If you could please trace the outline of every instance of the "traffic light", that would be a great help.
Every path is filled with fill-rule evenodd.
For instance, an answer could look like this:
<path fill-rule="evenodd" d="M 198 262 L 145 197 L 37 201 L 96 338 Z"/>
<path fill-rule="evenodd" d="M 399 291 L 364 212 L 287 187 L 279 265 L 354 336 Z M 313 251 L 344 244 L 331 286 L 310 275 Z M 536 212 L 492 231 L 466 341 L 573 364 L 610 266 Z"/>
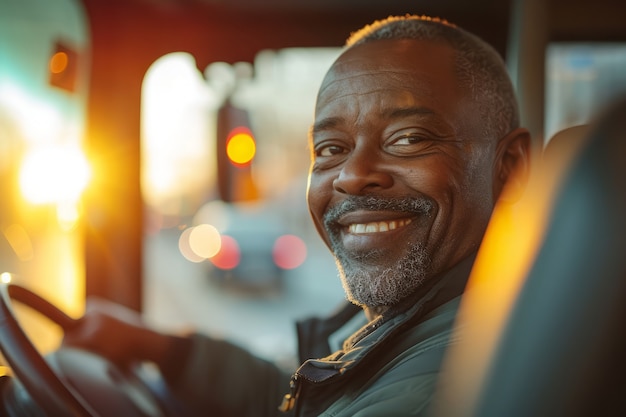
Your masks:
<path fill-rule="evenodd" d="M 226 153 L 230 162 L 234 165 L 242 168 L 251 163 L 256 153 L 256 143 L 251 131 L 245 126 L 237 126 L 229 132 L 226 142 Z"/>
<path fill-rule="evenodd" d="M 78 54 L 75 50 L 60 42 L 56 42 L 54 51 L 49 60 L 48 67 L 50 85 L 63 89 L 71 93 L 75 91 L 78 74 Z"/>
<path fill-rule="evenodd" d="M 254 181 L 251 168 L 256 152 L 256 141 L 250 127 L 250 122 L 248 112 L 235 106 L 227 100 L 218 110 L 217 127 L 217 159 L 218 189 L 221 199 L 226 202 L 248 201 L 258 199 L 258 191 Z"/>

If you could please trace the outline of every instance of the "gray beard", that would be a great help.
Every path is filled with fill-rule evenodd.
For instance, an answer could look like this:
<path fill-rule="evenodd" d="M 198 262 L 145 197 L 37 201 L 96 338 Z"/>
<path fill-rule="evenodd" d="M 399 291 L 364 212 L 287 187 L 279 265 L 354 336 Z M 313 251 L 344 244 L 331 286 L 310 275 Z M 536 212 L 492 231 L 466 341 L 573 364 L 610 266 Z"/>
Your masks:
<path fill-rule="evenodd" d="M 366 271 L 358 261 L 347 256 L 342 246 L 333 244 L 333 249 L 341 281 L 348 300 L 360 306 L 372 307 L 389 306 L 395 304 L 418 289 L 423 283 L 429 262 L 429 257 L 422 245 L 418 244 L 412 245 L 406 255 L 391 267 L 379 267 L 372 269 L 371 264 L 379 256 L 375 252 L 367 255 L 368 267 Z"/>
<path fill-rule="evenodd" d="M 386 263 L 384 258 L 385 254 L 379 250 L 373 250 L 366 253 L 356 254 L 348 254 L 341 243 L 340 236 L 340 228 L 337 224 L 337 220 L 344 214 L 356 209 L 375 210 L 381 209 L 415 213 L 419 215 L 429 215 L 433 205 L 428 199 L 420 197 L 411 197 L 390 199 L 373 196 L 352 196 L 336 206 L 328 210 L 324 217 L 324 223 L 330 238 L 330 245 L 335 257 L 341 281 L 349 301 L 361 306 L 372 307 L 389 306 L 395 304 L 418 289 L 424 280 L 429 264 L 430 257 L 423 245 L 418 242 L 410 245 L 406 254 L 393 265 L 389 266 L 381 266 Z"/>

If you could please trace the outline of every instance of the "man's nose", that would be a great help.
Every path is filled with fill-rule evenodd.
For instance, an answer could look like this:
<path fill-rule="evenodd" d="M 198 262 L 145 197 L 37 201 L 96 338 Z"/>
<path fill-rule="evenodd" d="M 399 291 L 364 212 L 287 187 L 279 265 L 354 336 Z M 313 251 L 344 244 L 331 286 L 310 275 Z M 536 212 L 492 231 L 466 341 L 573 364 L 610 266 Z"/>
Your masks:
<path fill-rule="evenodd" d="M 384 169 L 383 165 L 376 156 L 370 155 L 365 152 L 353 152 L 344 163 L 340 172 L 333 182 L 333 189 L 341 194 L 362 195 L 374 192 L 391 187 L 393 184 L 393 178 L 390 172 Z"/>

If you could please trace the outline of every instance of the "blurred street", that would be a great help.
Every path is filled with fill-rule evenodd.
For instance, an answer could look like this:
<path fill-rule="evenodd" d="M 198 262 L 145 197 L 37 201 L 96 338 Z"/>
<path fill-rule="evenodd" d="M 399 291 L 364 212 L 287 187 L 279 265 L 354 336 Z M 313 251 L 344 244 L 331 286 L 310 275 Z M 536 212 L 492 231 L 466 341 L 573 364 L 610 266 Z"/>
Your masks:
<path fill-rule="evenodd" d="M 298 319 L 314 315 L 326 315 L 333 311 L 345 297 L 331 256 L 319 239 L 307 242 L 309 252 L 305 263 L 294 270 L 286 271 L 283 290 L 272 293 L 256 294 L 244 294 L 222 289 L 208 278 L 211 270 L 209 262 L 193 263 L 185 259 L 178 250 L 178 234 L 176 230 L 165 230 L 145 240 L 144 270 L 145 278 L 145 311 L 147 320 L 162 329 L 176 331 L 191 329 L 217 337 L 225 338 L 251 350 L 260 356 L 286 366 L 294 366 L 296 347 L 294 322 Z"/>

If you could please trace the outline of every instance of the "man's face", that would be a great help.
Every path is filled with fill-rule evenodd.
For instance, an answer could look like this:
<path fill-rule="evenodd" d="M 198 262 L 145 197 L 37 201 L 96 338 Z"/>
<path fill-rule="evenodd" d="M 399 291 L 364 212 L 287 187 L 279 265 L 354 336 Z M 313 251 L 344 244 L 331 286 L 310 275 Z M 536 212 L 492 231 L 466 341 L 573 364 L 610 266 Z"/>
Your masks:
<path fill-rule="evenodd" d="M 482 120 L 476 120 L 479 113 L 467 95 L 459 89 L 453 67 L 453 50 L 447 46 L 426 41 L 406 40 L 398 41 L 384 40 L 353 47 L 341 56 L 326 75 L 319 92 L 312 135 L 313 159 L 309 176 L 308 203 L 317 230 L 334 253 L 348 298 L 360 305 L 371 307 L 392 305 L 419 287 L 423 280 L 441 274 L 478 248 L 495 202 L 492 191 L 496 139 L 480 137 Z"/>

